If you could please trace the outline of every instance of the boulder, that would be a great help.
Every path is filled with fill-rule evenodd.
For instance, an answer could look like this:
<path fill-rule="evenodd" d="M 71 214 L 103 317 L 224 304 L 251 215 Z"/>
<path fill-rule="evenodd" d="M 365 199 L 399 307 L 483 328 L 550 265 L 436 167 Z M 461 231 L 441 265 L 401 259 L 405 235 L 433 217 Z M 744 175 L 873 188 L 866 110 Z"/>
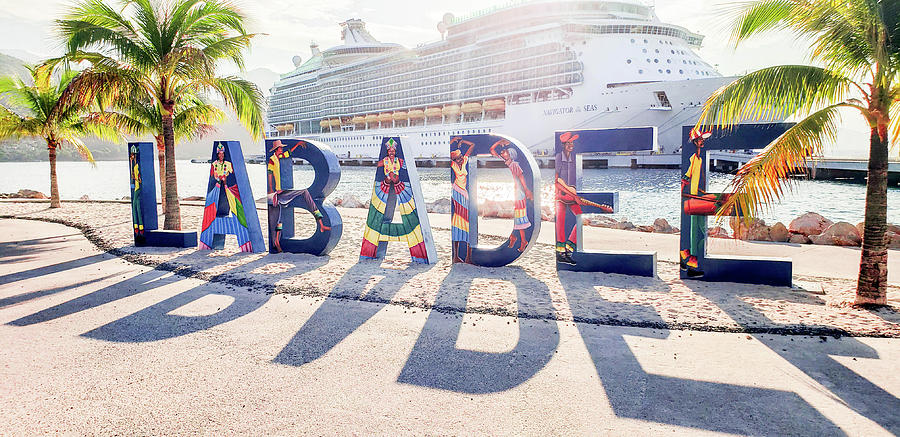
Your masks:
<path fill-rule="evenodd" d="M 616 224 L 615 229 L 624 230 L 632 230 L 636 229 L 635 225 L 626 219 L 626 220 L 621 221 Z"/>
<path fill-rule="evenodd" d="M 189 197 L 184 197 L 180 200 L 187 201 L 204 201 L 205 199 L 205 197 L 201 196 L 187 196 Z"/>
<path fill-rule="evenodd" d="M 361 201 L 353 194 L 346 194 L 341 198 L 340 202 L 340 206 L 347 208 L 366 208 L 366 204 Z"/>
<path fill-rule="evenodd" d="M 771 241 L 778 242 L 786 242 L 790 240 L 790 234 L 786 226 L 782 222 L 778 222 L 769 228 L 769 236 Z"/>
<path fill-rule="evenodd" d="M 846 222 L 839 222 L 832 225 L 819 235 L 813 235 L 809 236 L 810 240 L 815 244 L 820 245 L 853 246 L 860 246 L 861 242 L 861 238 L 856 226 Z"/>
<path fill-rule="evenodd" d="M 710 238 L 731 238 L 728 232 L 724 227 L 716 226 L 708 229 L 707 233 Z"/>
<path fill-rule="evenodd" d="M 555 221 L 555 213 L 551 207 L 544 204 L 541 208 L 541 220 L 544 221 Z"/>
<path fill-rule="evenodd" d="M 48 197 L 44 194 L 38 191 L 27 189 L 21 189 L 16 193 L 16 197 L 20 198 L 39 199 L 47 199 Z"/>
<path fill-rule="evenodd" d="M 806 236 L 802 234 L 790 234 L 790 237 L 788 241 L 791 243 L 798 244 L 810 244 L 811 240 Z"/>
<path fill-rule="evenodd" d="M 499 206 L 498 202 L 491 200 L 485 200 L 484 202 L 478 205 L 478 210 L 479 216 L 486 217 L 497 217 L 499 210 Z"/>
<path fill-rule="evenodd" d="M 791 222 L 788 228 L 791 233 L 800 234 L 807 236 L 815 235 L 819 235 L 835 223 L 818 214 L 813 212 L 808 212 L 791 221 Z"/>
<path fill-rule="evenodd" d="M 889 230 L 886 234 L 887 245 L 889 249 L 900 249 L 900 233 L 896 233 Z"/>
<path fill-rule="evenodd" d="M 666 219 L 662 218 L 658 218 L 654 221 L 653 226 L 654 232 L 658 233 L 662 233 L 669 234 L 674 233 L 674 228 L 668 223 Z"/>
<path fill-rule="evenodd" d="M 731 228 L 735 239 L 754 241 L 772 241 L 769 232 L 770 230 L 763 220 L 754 218 L 750 219 L 749 223 L 742 219 L 737 217 L 732 217 L 729 222 Z"/>
<path fill-rule="evenodd" d="M 118 200 L 130 201 L 131 199 L 131 197 L 129 196 L 123 196 Z"/>
<path fill-rule="evenodd" d="M 591 219 L 591 226 L 598 227 L 615 229 L 619 223 L 616 219 L 610 217 L 604 216 L 598 216 Z"/>
<path fill-rule="evenodd" d="M 642 232 L 653 233 L 655 229 L 654 226 L 646 225 L 641 225 L 643 226 L 638 226 L 637 225 L 636 230 Z"/>
<path fill-rule="evenodd" d="M 79 200 L 86 201 L 90 200 L 89 196 L 86 194 L 79 198 Z"/>
<path fill-rule="evenodd" d="M 434 202 L 427 204 L 427 208 L 428 212 L 445 214 L 449 214 L 452 212 L 451 209 L 452 208 L 450 199 L 440 199 Z"/>

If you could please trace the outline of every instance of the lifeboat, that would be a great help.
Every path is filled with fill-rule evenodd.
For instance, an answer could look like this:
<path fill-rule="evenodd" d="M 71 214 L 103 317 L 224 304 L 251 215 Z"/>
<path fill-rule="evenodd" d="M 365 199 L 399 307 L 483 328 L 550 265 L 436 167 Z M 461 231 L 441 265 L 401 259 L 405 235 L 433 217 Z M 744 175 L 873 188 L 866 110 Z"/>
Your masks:
<path fill-rule="evenodd" d="M 495 99 L 491 100 L 486 100 L 483 106 L 484 110 L 489 111 L 501 111 L 505 110 L 505 101 L 501 99 Z"/>
<path fill-rule="evenodd" d="M 364 124 L 366 121 L 365 117 L 361 116 L 354 116 L 351 121 L 354 124 L 361 125 L 359 124 Z"/>
<path fill-rule="evenodd" d="M 430 118 L 431 117 L 440 117 L 442 114 L 441 108 L 435 107 L 428 107 L 424 112 L 425 116 Z"/>
<path fill-rule="evenodd" d="M 478 113 L 482 112 L 482 104 L 475 102 L 469 102 L 471 103 L 466 103 L 462 105 L 461 109 L 463 113 L 469 114 L 474 113 Z"/>
<path fill-rule="evenodd" d="M 391 113 L 381 113 L 378 117 L 378 121 L 382 122 L 383 123 L 392 122 L 393 118 Z"/>
<path fill-rule="evenodd" d="M 326 119 L 324 119 L 320 121 L 320 127 L 323 128 L 328 128 L 330 125 L 330 121 Z"/>
<path fill-rule="evenodd" d="M 329 123 L 332 128 L 341 126 L 341 120 L 338 118 L 334 119 L 331 119 Z"/>
<path fill-rule="evenodd" d="M 376 114 L 368 114 L 365 118 L 365 122 L 368 123 L 377 123 L 378 121 L 378 115 Z"/>
<path fill-rule="evenodd" d="M 443 107 L 441 111 L 443 115 L 448 116 L 458 115 L 460 112 L 460 106 L 455 104 L 450 104 L 452 105 L 447 105 Z"/>
<path fill-rule="evenodd" d="M 393 113 L 393 119 L 396 120 L 405 120 L 409 117 L 408 116 L 407 112 L 403 111 L 397 111 Z"/>
<path fill-rule="evenodd" d="M 425 117 L 425 111 L 421 109 L 415 109 L 409 111 L 408 115 L 410 119 L 424 119 Z"/>

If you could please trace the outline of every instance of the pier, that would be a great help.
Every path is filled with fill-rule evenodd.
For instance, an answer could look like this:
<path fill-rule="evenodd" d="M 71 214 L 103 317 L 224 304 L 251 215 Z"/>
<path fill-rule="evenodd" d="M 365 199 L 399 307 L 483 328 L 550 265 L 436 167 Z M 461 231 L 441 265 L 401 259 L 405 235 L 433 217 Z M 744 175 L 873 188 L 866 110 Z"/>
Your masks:
<path fill-rule="evenodd" d="M 795 174 L 796 178 L 807 178 L 815 180 L 834 180 L 866 184 L 868 161 L 864 159 L 832 158 L 820 158 L 805 171 Z M 710 170 L 720 172 L 733 173 L 756 155 L 738 152 L 712 152 L 708 153 Z M 888 184 L 892 186 L 900 186 L 900 161 L 889 162 L 888 175 Z"/>

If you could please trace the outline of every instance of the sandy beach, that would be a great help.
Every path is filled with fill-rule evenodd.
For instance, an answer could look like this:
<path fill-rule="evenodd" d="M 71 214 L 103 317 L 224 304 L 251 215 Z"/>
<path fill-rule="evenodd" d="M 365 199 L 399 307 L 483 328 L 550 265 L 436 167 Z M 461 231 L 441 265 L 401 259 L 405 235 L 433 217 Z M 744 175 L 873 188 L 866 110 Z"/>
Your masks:
<path fill-rule="evenodd" d="M 727 283 L 710 283 L 678 279 L 677 236 L 585 227 L 585 242 L 588 247 L 658 251 L 658 278 L 645 278 L 606 274 L 555 272 L 552 228 L 545 222 L 537 245 L 514 264 L 499 269 L 450 264 L 449 215 L 429 214 L 440 259 L 435 265 L 411 264 L 405 248 L 393 243 L 383 261 L 358 261 L 365 209 L 340 209 L 345 227 L 341 242 L 328 257 L 292 254 L 241 254 L 230 237 L 224 250 L 210 252 L 193 249 L 137 248 L 132 244 L 130 207 L 123 202 L 65 202 L 62 209 L 50 210 L 44 202 L 3 201 L 1 217 L 57 222 L 79 228 L 96 247 L 136 263 L 207 281 L 252 287 L 260 293 L 283 293 L 367 301 L 442 311 L 628 326 L 734 332 L 758 332 L 814 335 L 900 337 L 900 267 L 897 255 L 891 259 L 890 307 L 874 310 L 850 308 L 860 250 L 840 247 L 760 243 L 710 239 L 712 253 L 791 257 L 794 262 L 794 288 L 785 288 Z M 505 220 L 485 219 L 480 222 L 481 245 L 499 244 L 512 226 Z M 200 225 L 201 204 L 187 203 L 182 208 L 184 228 Z M 470 290 L 466 299 L 449 301 L 439 299 L 442 290 Z M 312 216 L 297 214 L 298 237 L 313 229 Z M 266 236 L 266 223 L 260 223 Z"/>

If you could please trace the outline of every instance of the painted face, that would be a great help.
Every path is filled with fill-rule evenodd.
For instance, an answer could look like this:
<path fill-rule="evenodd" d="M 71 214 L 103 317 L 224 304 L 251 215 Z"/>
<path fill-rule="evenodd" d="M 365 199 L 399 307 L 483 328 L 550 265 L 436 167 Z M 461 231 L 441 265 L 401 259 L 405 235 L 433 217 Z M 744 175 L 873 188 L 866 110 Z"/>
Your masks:
<path fill-rule="evenodd" d="M 218 160 L 220 161 L 224 161 L 225 154 L 224 151 L 219 151 L 217 154 Z"/>
<path fill-rule="evenodd" d="M 704 138 L 700 137 L 694 141 L 698 149 L 703 147 L 704 145 Z"/>
<path fill-rule="evenodd" d="M 396 154 L 396 149 L 392 147 L 389 147 L 387 150 L 387 154 L 390 158 L 394 158 Z"/>
<path fill-rule="evenodd" d="M 574 149 L 574 142 L 570 141 L 564 144 L 564 149 L 567 153 L 571 153 Z"/>
<path fill-rule="evenodd" d="M 500 154 L 503 159 L 508 161 L 509 159 L 510 161 L 510 155 L 508 149 L 504 149 Z"/>

